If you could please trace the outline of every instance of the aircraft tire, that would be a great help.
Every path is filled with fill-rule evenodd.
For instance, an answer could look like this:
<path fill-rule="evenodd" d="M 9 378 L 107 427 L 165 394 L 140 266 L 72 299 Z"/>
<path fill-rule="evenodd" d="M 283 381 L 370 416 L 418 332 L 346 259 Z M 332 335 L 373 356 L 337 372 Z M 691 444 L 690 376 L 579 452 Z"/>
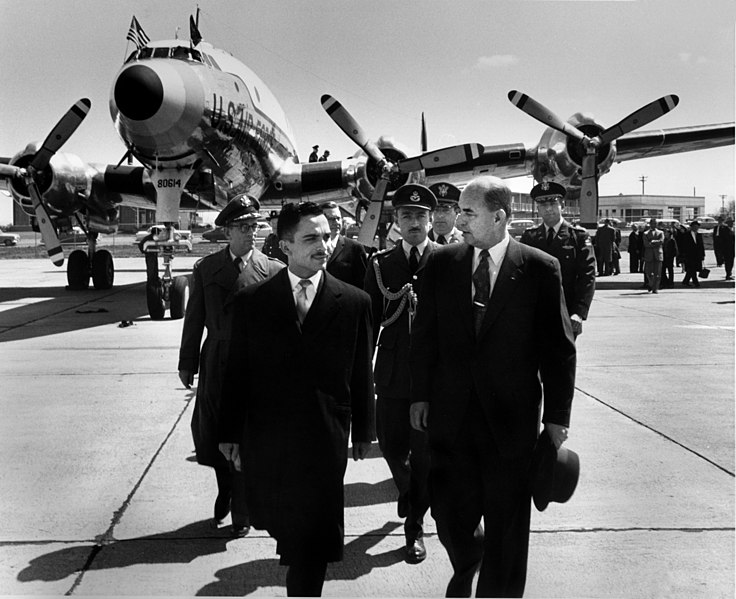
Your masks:
<path fill-rule="evenodd" d="M 99 250 L 93 255 L 92 266 L 92 279 L 94 287 L 99 290 L 109 289 L 113 286 L 114 276 L 114 265 L 112 256 L 108 250 Z"/>
<path fill-rule="evenodd" d="M 146 285 L 146 294 L 148 311 L 151 320 L 163 320 L 166 308 L 163 290 L 163 283 L 158 279 L 157 281 L 149 281 Z"/>
<path fill-rule="evenodd" d="M 174 278 L 170 291 L 170 313 L 171 319 L 180 319 L 184 317 L 189 298 L 190 288 L 190 282 L 188 276 L 178 276 Z"/>
<path fill-rule="evenodd" d="M 78 290 L 87 289 L 89 285 L 90 275 L 90 263 L 87 253 L 83 250 L 78 249 L 73 251 L 69 257 L 67 265 L 67 279 L 69 289 Z"/>

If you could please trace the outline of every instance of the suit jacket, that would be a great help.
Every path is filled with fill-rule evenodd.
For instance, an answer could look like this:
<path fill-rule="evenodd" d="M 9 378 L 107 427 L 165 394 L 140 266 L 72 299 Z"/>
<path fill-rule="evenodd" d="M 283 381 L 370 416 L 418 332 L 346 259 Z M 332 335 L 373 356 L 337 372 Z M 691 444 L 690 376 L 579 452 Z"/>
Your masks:
<path fill-rule="evenodd" d="M 603 261 L 610 262 L 613 258 L 613 249 L 615 242 L 615 230 L 609 225 L 603 225 L 597 228 L 595 243 L 600 257 Z"/>
<path fill-rule="evenodd" d="M 699 269 L 703 260 L 705 259 L 705 251 L 703 237 L 701 233 L 697 232 L 695 241 L 690 230 L 685 230 L 677 239 L 679 249 L 681 253 L 686 269 L 689 267 Z"/>
<path fill-rule="evenodd" d="M 462 233 L 454 226 L 452 230 L 448 235 L 445 236 L 447 244 L 458 243 L 462 243 L 464 240 Z M 436 242 L 437 235 L 435 231 L 431 229 L 428 234 L 429 239 L 434 242 Z"/>
<path fill-rule="evenodd" d="M 379 395 L 396 398 L 408 398 L 410 394 L 409 349 L 410 344 L 409 321 L 409 313 L 406 305 L 395 321 L 381 330 L 381 323 L 393 316 L 400 307 L 401 299 L 390 301 L 384 297 L 379 287 L 375 267 L 376 263 L 380 271 L 383 285 L 391 292 L 398 292 L 407 283 L 411 283 L 416 294 L 421 300 L 421 282 L 427 261 L 431 253 L 442 246 L 429 241 L 419 262 L 417 272 L 412 276 L 402 242 L 390 250 L 380 253 L 373 257 L 365 278 L 364 288 L 371 298 L 373 315 L 373 339 L 377 347 L 374 375 L 376 390 Z"/>
<path fill-rule="evenodd" d="M 297 326 L 297 314 L 286 268 L 271 279 L 241 291 L 235 298 L 232 339 L 224 380 L 220 428 L 221 442 L 239 442 L 247 486 L 247 501 L 252 526 L 267 530 L 278 542 L 277 550 L 284 564 L 292 563 L 294 556 L 312 555 L 330 562 L 343 558 L 343 477 L 347 463 L 348 437 L 352 429 L 352 441 L 365 442 L 375 439 L 374 394 L 371 363 L 372 352 L 370 300 L 366 293 L 325 273 L 301 329 Z"/>
<path fill-rule="evenodd" d="M 640 237 L 640 233 L 632 231 L 628 237 L 628 253 L 632 254 L 634 258 L 638 258 L 641 252 L 640 243 L 641 239 Z"/>
<path fill-rule="evenodd" d="M 364 247 L 358 242 L 342 235 L 338 235 L 335 248 L 327 262 L 326 266 L 326 270 L 335 277 L 358 288 L 362 289 L 367 266 L 367 255 Z"/>
<path fill-rule="evenodd" d="M 511 239 L 496 281 L 479 335 L 475 336 L 471 286 L 473 247 L 463 244 L 446 246 L 434 252 L 427 263 L 418 310 L 413 329 L 411 354 L 412 402 L 429 401 L 429 441 L 434 448 L 451 448 L 455 442 L 470 401 L 477 397 L 499 452 L 505 457 L 530 456 L 538 434 L 538 419 L 543 387 L 544 393 L 543 421 L 568 426 L 574 389 L 576 354 L 574 339 L 562 289 L 559 262 L 545 253 Z"/>
<path fill-rule="evenodd" d="M 218 416 L 221 392 L 221 384 L 230 341 L 233 312 L 232 308 L 236 292 L 245 287 L 270 277 L 283 268 L 283 264 L 254 249 L 251 259 L 243 270 L 239 271 L 232 262 L 228 247 L 201 259 L 194 266 L 189 300 L 183 324 L 178 369 L 199 373 L 196 399 L 191 425 L 198 463 L 213 466 L 225 466 L 224 460 L 218 449 Z M 205 327 L 208 334 L 202 346 L 201 342 Z"/>
<path fill-rule="evenodd" d="M 663 256 L 664 233 L 662 230 L 649 228 L 642 233 L 644 251 L 643 252 L 643 260 L 646 262 L 659 261 L 663 261 L 664 255 Z"/>
<path fill-rule="evenodd" d="M 519 241 L 526 244 L 537 248 L 557 258 L 560 263 L 563 289 L 569 314 L 578 314 L 583 320 L 587 319 L 588 312 L 595 292 L 595 281 L 596 267 L 595 254 L 587 231 L 581 227 L 574 227 L 563 220 L 558 232 L 553 241 L 551 246 L 547 246 L 545 229 L 544 224 L 525 230 Z"/>

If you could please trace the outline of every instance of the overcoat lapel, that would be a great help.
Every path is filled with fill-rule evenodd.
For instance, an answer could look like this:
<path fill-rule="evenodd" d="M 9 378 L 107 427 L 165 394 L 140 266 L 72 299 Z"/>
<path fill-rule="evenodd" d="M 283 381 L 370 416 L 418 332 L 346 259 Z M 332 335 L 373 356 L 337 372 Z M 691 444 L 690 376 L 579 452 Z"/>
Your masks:
<path fill-rule="evenodd" d="M 454 277 L 451 283 L 447 288 L 448 292 L 453 295 L 457 303 L 457 312 L 468 335 L 472 338 L 475 336 L 474 327 L 474 321 L 472 305 L 472 274 L 473 254 L 474 250 L 473 246 L 467 245 L 464 252 L 458 252 L 454 258 L 457 262 L 457 267 L 451 271 Z"/>
<path fill-rule="evenodd" d="M 336 259 L 344 249 L 345 245 L 343 241 L 343 235 L 338 235 L 336 243 L 334 250 L 328 259 L 327 264 L 329 264 L 336 260 Z"/>
<path fill-rule="evenodd" d="M 518 282 L 522 275 L 521 266 L 523 262 L 521 255 L 520 244 L 514 240 L 510 239 L 506 254 L 501 266 L 491 294 L 489 304 L 477 339 L 481 339 L 491 327 L 493 323 L 503 308 L 513 295 L 514 290 Z"/>
<path fill-rule="evenodd" d="M 341 294 L 334 284 L 334 280 L 330 274 L 323 270 L 321 281 L 315 297 L 303 323 L 301 329 L 303 335 L 308 335 L 312 336 L 316 335 L 328 324 L 333 320 L 335 315 L 339 309 L 339 298 Z M 293 312 L 296 314 L 295 307 Z"/>

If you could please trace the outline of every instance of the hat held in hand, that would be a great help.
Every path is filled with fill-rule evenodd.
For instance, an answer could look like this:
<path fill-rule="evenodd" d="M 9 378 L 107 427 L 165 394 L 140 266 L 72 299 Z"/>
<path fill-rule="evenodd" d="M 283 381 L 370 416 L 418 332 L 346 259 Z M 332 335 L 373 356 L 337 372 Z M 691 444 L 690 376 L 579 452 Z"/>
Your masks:
<path fill-rule="evenodd" d="M 556 449 L 546 430 L 543 430 L 538 439 L 532 457 L 530 472 L 530 483 L 534 504 L 539 511 L 544 511 L 550 502 L 565 503 L 573 495 L 579 479 L 579 457 L 575 452 L 564 447 Z"/>

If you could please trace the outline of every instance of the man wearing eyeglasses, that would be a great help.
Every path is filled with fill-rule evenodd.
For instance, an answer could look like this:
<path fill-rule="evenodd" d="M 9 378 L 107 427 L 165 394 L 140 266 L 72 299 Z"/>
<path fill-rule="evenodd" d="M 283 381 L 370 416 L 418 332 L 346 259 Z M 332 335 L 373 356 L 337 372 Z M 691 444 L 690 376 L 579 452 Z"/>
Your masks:
<path fill-rule="evenodd" d="M 215 468 L 218 491 L 214 506 L 214 526 L 221 527 L 228 513 L 232 512 L 232 536 L 242 536 L 248 532 L 249 521 L 245 500 L 245 482 L 242 473 L 232 472 L 228 462 L 219 451 L 217 435 L 223 371 L 230 343 L 233 300 L 236 292 L 247 286 L 270 277 L 283 268 L 284 264 L 263 254 L 254 246 L 255 234 L 260 216 L 258 200 L 242 194 L 229 202 L 215 220 L 215 225 L 223 227 L 229 242 L 227 247 L 198 261 L 194 266 L 192 284 L 183 326 L 178 368 L 180 381 L 187 389 L 193 385 L 195 374 L 199 374 L 196 399 L 191 425 L 198 463 Z M 205 327 L 208 333 L 203 345 L 201 343 Z"/>

